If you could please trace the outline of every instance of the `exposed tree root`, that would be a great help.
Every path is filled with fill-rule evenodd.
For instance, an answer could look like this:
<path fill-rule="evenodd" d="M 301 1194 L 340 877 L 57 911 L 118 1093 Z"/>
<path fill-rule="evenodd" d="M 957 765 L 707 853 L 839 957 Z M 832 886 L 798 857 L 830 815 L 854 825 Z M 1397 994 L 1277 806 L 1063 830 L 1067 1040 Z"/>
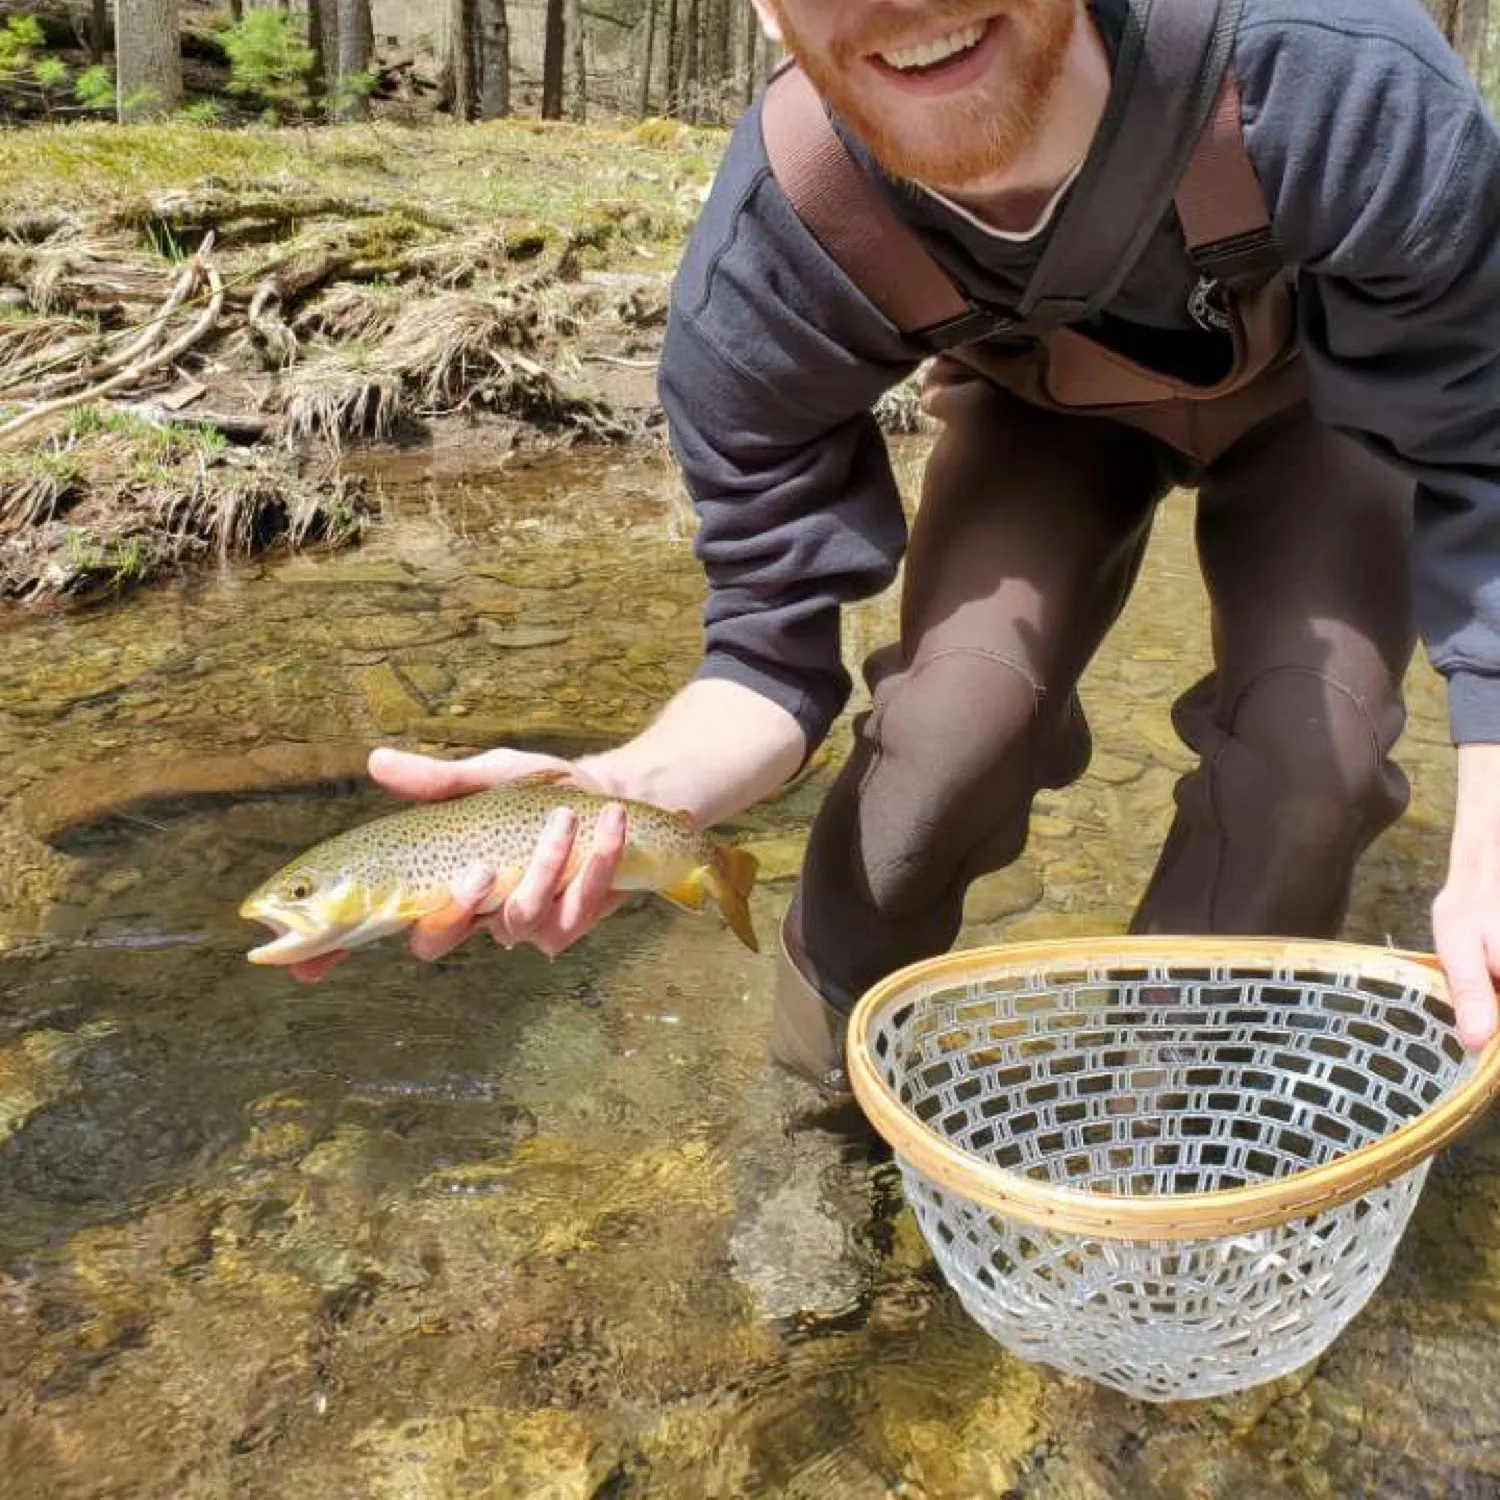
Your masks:
<path fill-rule="evenodd" d="M 0 394 L 8 400 L 35 400 L 48 398 L 72 385 L 96 381 L 131 366 L 159 344 L 164 333 L 166 321 L 193 292 L 201 273 L 200 263 L 196 259 L 181 274 L 164 304 L 128 344 L 117 351 L 80 370 L 71 370 L 28 385 L 12 386 L 4 383 L 0 376 Z"/>
<path fill-rule="evenodd" d="M 274 277 L 259 284 L 247 310 L 247 321 L 250 337 L 267 368 L 278 369 L 288 366 L 296 360 L 299 349 L 298 339 L 282 316 L 283 294 L 281 286 Z"/>
<path fill-rule="evenodd" d="M 368 361 L 355 361 L 345 352 L 332 349 L 319 358 L 302 364 L 290 374 L 281 392 L 282 414 L 277 437 L 283 447 L 295 450 L 310 439 L 319 440 L 338 451 L 346 437 L 361 435 L 383 440 L 393 432 L 402 407 L 400 374 L 390 369 L 371 368 Z"/>
<path fill-rule="evenodd" d="M 0 456 L 0 597 L 30 602 L 48 598 L 88 598 L 130 586 L 188 562 L 244 556 L 274 545 L 343 544 L 359 534 L 369 517 L 360 482 L 348 475 L 301 476 L 272 450 L 231 449 L 220 439 L 174 425 L 149 424 L 137 417 L 99 415 L 85 421 L 81 412 L 48 453 Z"/>
<path fill-rule="evenodd" d="M 278 237 L 280 231 L 324 218 L 343 222 L 390 215 L 393 206 L 389 200 L 289 193 L 269 185 L 262 191 L 244 190 L 159 194 L 126 206 L 109 217 L 108 227 L 183 240 L 214 232 L 221 245 Z M 402 204 L 401 213 L 423 227 L 455 233 L 461 227 L 444 216 L 424 208 Z"/>
<path fill-rule="evenodd" d="M 666 278 L 659 273 L 594 275 L 609 248 L 665 234 L 653 213 L 625 204 L 599 203 L 573 223 L 461 221 L 402 197 L 349 197 L 263 179 L 250 186 L 143 195 L 90 212 L 35 213 L 0 235 L 0 467 L 0 598 L 72 600 L 123 587 L 195 558 L 235 556 L 274 543 L 345 542 L 359 533 L 364 514 L 359 487 L 332 471 L 311 484 L 301 477 L 305 460 L 332 460 L 353 440 L 404 437 L 456 417 L 493 416 L 504 441 L 524 450 L 578 441 L 616 443 L 641 438 L 652 418 L 647 375 L 666 310 Z M 589 384 L 613 391 L 618 408 Z"/>
<path fill-rule="evenodd" d="M 0 318 L 0 398 L 9 399 L 9 391 L 42 365 L 56 366 L 58 362 L 93 357 L 102 348 L 104 336 L 96 326 L 87 320 L 65 316 L 45 317 L 24 314 L 13 318 Z"/>
<path fill-rule="evenodd" d="M 135 342 L 136 356 L 128 366 L 81 390 L 43 403 L 0 425 L 0 442 L 10 442 L 20 432 L 42 420 L 136 383 L 146 374 L 170 364 L 198 343 L 216 324 L 222 309 L 225 290 L 222 276 L 208 257 L 213 243 L 211 235 L 194 258 L 191 277 L 186 286 L 174 290 L 173 297 L 184 301 L 200 278 L 206 278 L 211 290 L 211 299 L 207 307 L 189 327 L 168 343 L 159 344 L 159 335 L 144 335 Z M 165 329 L 165 323 L 159 322 L 156 328 Z"/>
<path fill-rule="evenodd" d="M 145 402 L 112 405 L 111 410 L 163 429 L 174 427 L 217 433 L 233 443 L 252 444 L 264 440 L 272 431 L 274 424 L 267 418 L 237 413 L 223 413 L 198 409 L 188 413 L 170 411 L 164 407 Z"/>
<path fill-rule="evenodd" d="M 77 465 L 64 455 L 50 454 L 21 460 L 0 455 L 0 536 L 14 535 L 52 520 L 82 498 L 83 486 Z"/>

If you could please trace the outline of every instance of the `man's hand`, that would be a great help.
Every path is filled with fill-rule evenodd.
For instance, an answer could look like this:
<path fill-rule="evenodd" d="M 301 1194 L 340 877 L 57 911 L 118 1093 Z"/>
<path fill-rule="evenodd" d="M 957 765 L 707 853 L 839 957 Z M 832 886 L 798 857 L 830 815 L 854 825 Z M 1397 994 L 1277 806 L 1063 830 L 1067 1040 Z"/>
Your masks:
<path fill-rule="evenodd" d="M 1433 907 L 1434 942 L 1455 1004 L 1459 1037 L 1469 1048 L 1480 1048 L 1500 1030 L 1500 1008 L 1495 987 L 1500 980 L 1500 745 L 1461 745 L 1458 752 L 1458 792 L 1448 878 Z"/>
<path fill-rule="evenodd" d="M 551 957 L 563 952 L 619 906 L 625 897 L 609 890 L 625 844 L 624 809 L 613 803 L 600 816 L 593 850 L 571 880 L 561 884 L 576 834 L 576 819 L 564 809 L 554 814 L 521 881 L 503 904 L 488 917 L 479 914 L 495 874 L 481 866 L 465 871 L 453 889 L 453 902 L 438 917 L 427 919 L 411 932 L 407 945 L 415 957 L 434 963 L 484 927 L 505 947 L 528 941 Z M 373 751 L 368 767 L 373 778 L 387 789 L 417 801 L 444 800 L 499 785 L 544 770 L 563 770 L 574 785 L 608 795 L 607 790 L 573 763 L 549 756 L 499 749 L 454 762 L 388 749 Z M 348 954 L 336 952 L 291 967 L 290 973 L 306 982 L 314 982 Z"/>

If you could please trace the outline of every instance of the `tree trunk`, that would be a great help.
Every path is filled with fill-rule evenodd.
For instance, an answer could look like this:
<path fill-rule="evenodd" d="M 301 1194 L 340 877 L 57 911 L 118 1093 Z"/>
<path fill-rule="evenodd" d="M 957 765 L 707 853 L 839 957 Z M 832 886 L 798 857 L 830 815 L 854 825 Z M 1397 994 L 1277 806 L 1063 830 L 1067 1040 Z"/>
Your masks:
<path fill-rule="evenodd" d="M 641 78 L 638 106 L 638 114 L 643 120 L 650 115 L 652 77 L 657 11 L 657 0 L 646 0 L 644 60 Z"/>
<path fill-rule="evenodd" d="M 1443 31 L 1473 77 L 1480 78 L 1484 60 L 1488 24 L 1489 0 L 1428 0 L 1429 6 Z"/>
<path fill-rule="evenodd" d="M 1489 0 L 1457 0 L 1453 39 L 1455 47 L 1473 76 L 1479 78 L 1482 72 L 1485 56 L 1489 19 Z"/>
<path fill-rule="evenodd" d="M 544 27 L 544 45 L 541 114 L 542 119 L 561 119 L 563 111 L 565 44 L 564 0 L 546 0 Z"/>
<path fill-rule="evenodd" d="M 229 11 L 232 24 L 238 24 L 243 18 L 243 0 L 229 0 Z M 96 0 L 97 5 L 101 0 Z M 103 1 L 107 5 L 107 0 Z"/>
<path fill-rule="evenodd" d="M 711 15 L 711 58 L 710 71 L 716 91 L 720 91 L 731 75 L 733 64 L 733 46 L 732 7 L 731 0 L 712 0 Z"/>
<path fill-rule="evenodd" d="M 321 65 L 318 75 L 327 112 L 332 115 L 338 98 L 338 73 L 340 53 L 339 29 L 340 17 L 339 12 L 340 0 L 320 0 L 319 13 L 320 23 Z"/>
<path fill-rule="evenodd" d="M 169 114 L 180 106 L 183 94 L 177 0 L 118 0 L 117 25 L 117 85 L 118 115 L 121 123 Z"/>
<path fill-rule="evenodd" d="M 324 14 L 325 4 L 330 10 L 337 0 L 309 0 L 308 40 L 312 56 L 312 63 L 308 83 L 309 91 L 314 101 L 321 99 L 325 92 L 325 81 L 330 50 L 336 53 L 336 44 L 330 49 L 329 42 L 330 33 Z"/>
<path fill-rule="evenodd" d="M 665 87 L 664 114 L 671 117 L 676 115 L 679 103 L 680 79 L 678 68 L 679 0 L 668 0 L 667 27 L 665 58 Z"/>
<path fill-rule="evenodd" d="M 89 37 L 91 62 L 96 65 L 101 64 L 105 55 L 109 30 L 108 0 L 92 0 L 91 24 Z"/>
<path fill-rule="evenodd" d="M 368 117 L 368 100 L 364 91 L 353 86 L 350 81 L 368 72 L 372 62 L 373 40 L 369 0 L 338 0 L 337 86 L 333 101 L 335 117 L 344 120 L 362 119 Z"/>
<path fill-rule="evenodd" d="M 685 14 L 683 28 L 683 57 L 680 78 L 681 90 L 686 102 L 686 118 L 695 125 L 700 123 L 700 109 L 701 7 L 700 0 L 685 0 Z"/>
<path fill-rule="evenodd" d="M 582 124 L 587 118 L 587 83 L 586 40 L 581 0 L 566 0 L 566 28 L 571 58 L 571 83 L 570 118 Z"/>
<path fill-rule="evenodd" d="M 479 116 L 486 120 L 510 115 L 510 35 L 505 0 L 475 0 L 477 20 L 479 91 Z"/>
<path fill-rule="evenodd" d="M 447 52 L 452 81 L 452 116 L 455 121 L 466 122 L 474 119 L 477 111 L 477 80 L 475 75 L 474 14 L 473 0 L 449 0 L 446 32 Z"/>
<path fill-rule="evenodd" d="M 742 105 L 748 109 L 753 104 L 757 86 L 757 41 L 759 33 L 758 17 L 754 8 L 747 0 L 740 0 L 743 10 L 741 39 L 743 64 L 741 78 L 742 89 L 741 96 Z"/>

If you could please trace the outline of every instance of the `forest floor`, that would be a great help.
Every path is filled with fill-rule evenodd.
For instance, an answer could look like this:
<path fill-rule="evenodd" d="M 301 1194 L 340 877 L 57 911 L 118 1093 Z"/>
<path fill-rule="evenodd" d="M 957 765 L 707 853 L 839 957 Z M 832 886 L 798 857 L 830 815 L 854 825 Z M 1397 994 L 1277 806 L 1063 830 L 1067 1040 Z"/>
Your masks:
<path fill-rule="evenodd" d="M 149 126 L 85 123 L 0 130 L 0 581 L 0 600 L 93 600 L 198 558 L 357 538 L 369 513 L 360 478 L 343 460 L 354 447 L 470 442 L 487 457 L 520 456 L 566 444 L 659 441 L 654 369 L 673 269 L 723 148 L 725 133 L 658 121 L 616 128 L 514 120 L 474 125 L 374 123 L 349 127 L 227 129 L 177 123 Z"/>

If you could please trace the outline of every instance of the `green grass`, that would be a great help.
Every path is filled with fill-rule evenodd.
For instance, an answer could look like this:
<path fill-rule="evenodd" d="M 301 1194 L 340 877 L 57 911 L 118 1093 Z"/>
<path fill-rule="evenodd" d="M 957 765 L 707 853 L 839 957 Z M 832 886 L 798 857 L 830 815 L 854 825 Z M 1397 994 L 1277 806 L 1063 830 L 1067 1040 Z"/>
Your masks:
<path fill-rule="evenodd" d="M 189 188 L 211 178 L 232 186 L 311 170 L 305 154 L 286 133 L 221 131 L 187 124 L 132 126 L 90 122 L 47 127 L 0 129 L 0 207 L 35 209 L 40 202 L 50 206 L 91 208 L 137 194 Z"/>
<path fill-rule="evenodd" d="M 0 212 L 39 204 L 91 210 L 151 194 L 255 187 L 319 195 L 334 194 L 423 203 L 467 217 L 570 225 L 595 213 L 603 202 L 639 207 L 670 239 L 697 206 L 698 190 L 710 179 L 726 139 L 725 132 L 661 126 L 657 121 L 631 130 L 514 120 L 459 126 L 402 127 L 386 123 L 343 127 L 222 129 L 182 122 L 129 126 L 98 122 L 0 129 Z"/>
<path fill-rule="evenodd" d="M 83 466 L 74 455 L 45 450 L 15 453 L 0 453 L 0 489 L 33 477 L 42 477 L 53 482 L 59 490 L 79 481 L 83 475 Z"/>
<path fill-rule="evenodd" d="M 67 426 L 68 436 L 81 439 L 108 433 L 129 438 L 156 455 L 171 455 L 194 449 L 204 449 L 215 452 L 223 451 L 228 442 L 217 430 L 188 423 L 157 423 L 130 412 L 111 410 L 91 403 L 70 414 Z"/>

